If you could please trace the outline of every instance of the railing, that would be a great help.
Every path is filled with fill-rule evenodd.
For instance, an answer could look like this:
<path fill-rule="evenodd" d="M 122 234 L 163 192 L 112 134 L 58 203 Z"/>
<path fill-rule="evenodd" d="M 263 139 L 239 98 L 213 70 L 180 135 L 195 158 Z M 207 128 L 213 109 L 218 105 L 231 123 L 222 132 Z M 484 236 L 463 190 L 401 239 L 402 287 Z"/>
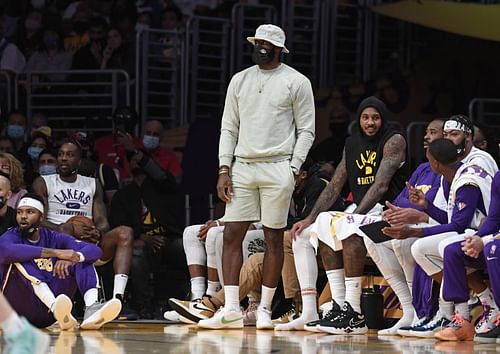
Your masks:
<path fill-rule="evenodd" d="M 113 112 L 117 107 L 130 104 L 130 82 L 129 75 L 124 70 L 66 70 L 64 71 L 36 71 L 17 74 L 15 78 L 17 85 L 15 91 L 15 107 L 26 107 L 27 116 L 29 120 L 34 112 L 43 112 L 48 116 L 54 130 L 73 130 L 80 129 L 90 131 L 111 131 L 111 117 Z"/>
<path fill-rule="evenodd" d="M 488 126 L 500 127 L 500 99 L 496 98 L 475 98 L 470 101 L 469 106 L 469 116 L 472 120 Z"/>
<path fill-rule="evenodd" d="M 4 71 L 0 71 L 0 104 L 1 112 L 10 112 L 12 109 L 12 91 L 13 89 L 12 84 L 11 77 L 9 73 Z"/>

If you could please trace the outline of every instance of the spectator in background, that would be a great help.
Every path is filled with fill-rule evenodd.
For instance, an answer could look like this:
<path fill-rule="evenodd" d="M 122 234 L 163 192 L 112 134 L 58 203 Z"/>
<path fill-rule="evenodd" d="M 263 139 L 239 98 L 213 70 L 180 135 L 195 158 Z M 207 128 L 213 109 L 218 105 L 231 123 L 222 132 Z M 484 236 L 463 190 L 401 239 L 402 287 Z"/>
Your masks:
<path fill-rule="evenodd" d="M 24 179 L 27 185 L 30 186 L 34 179 L 38 176 L 39 162 L 40 153 L 50 147 L 49 138 L 48 140 L 47 136 L 40 132 L 33 132 L 31 140 L 27 149 L 27 157 L 25 164 Z"/>
<path fill-rule="evenodd" d="M 113 27 L 108 30 L 107 35 L 107 42 L 102 54 L 101 69 L 111 69 L 124 70 L 130 75 L 134 74 L 135 66 L 134 62 L 129 55 L 128 43 L 126 42 L 122 33 L 118 29 Z"/>
<path fill-rule="evenodd" d="M 49 125 L 48 118 L 46 114 L 42 112 L 39 111 L 37 112 L 32 113 L 31 120 L 31 132 L 35 131 L 41 127 L 44 126 L 48 127 Z M 45 134 L 49 137 L 51 136 L 51 131 L 49 134 Z"/>
<path fill-rule="evenodd" d="M 43 21 L 43 14 L 41 10 L 37 9 L 31 9 L 27 14 L 23 24 L 18 30 L 15 42 L 18 47 L 23 54 L 27 61 L 33 53 L 38 50 L 40 45 L 42 41 Z"/>
<path fill-rule="evenodd" d="M 176 155 L 170 150 L 160 146 L 160 141 L 164 129 L 162 123 L 157 120 L 148 120 L 143 127 L 142 142 L 147 152 L 162 169 L 174 175 L 178 184 L 180 183 L 182 176 L 182 171 L 180 163 Z"/>
<path fill-rule="evenodd" d="M 10 180 L 11 184 L 11 188 L 12 194 L 7 203 L 11 208 L 16 208 L 18 200 L 27 193 L 23 177 L 23 170 L 21 162 L 15 158 L 12 154 L 6 153 L 0 153 L 0 171 L 8 176 Z"/>
<path fill-rule="evenodd" d="M 0 136 L 0 151 L 1 153 L 5 153 L 14 154 L 15 152 L 15 146 L 14 142 L 10 137 L 6 136 Z"/>
<path fill-rule="evenodd" d="M 25 149 L 26 151 L 26 143 L 25 145 L 26 135 L 27 119 L 25 115 L 20 111 L 12 111 L 8 114 L 7 121 L 7 126 L 5 132 L 8 137 L 11 138 L 14 143 L 14 153 L 21 162 L 24 162 L 26 158 Z"/>
<path fill-rule="evenodd" d="M 71 69 L 72 63 L 72 53 L 64 49 L 62 41 L 59 34 L 55 30 L 47 29 L 43 33 L 43 41 L 40 47 L 29 59 L 24 69 L 25 72 L 36 71 L 63 71 Z M 52 74 L 44 76 L 42 80 L 37 76 L 36 81 L 63 81 L 67 79 L 67 74 Z"/>
<path fill-rule="evenodd" d="M 26 62 L 25 58 L 23 54 L 16 45 L 7 41 L 3 34 L 4 18 L 0 16 L 0 69 L 9 73 L 13 75 L 21 72 L 24 67 Z"/>
<path fill-rule="evenodd" d="M 11 189 L 11 184 L 9 178 L 4 174 L 0 172 L 0 236 L 6 231 L 10 228 L 17 225 L 16 218 L 16 213 L 14 209 L 6 203 L 12 194 Z"/>
<path fill-rule="evenodd" d="M 137 22 L 135 28 L 136 32 L 139 32 L 149 28 L 152 27 L 153 23 L 153 19 L 152 8 L 150 7 L 138 7 L 137 9 L 138 13 Z"/>
<path fill-rule="evenodd" d="M 40 153 L 38 161 L 38 175 L 43 175 L 41 176 L 49 175 L 57 173 L 57 152 L 52 149 L 45 149 Z"/>
<path fill-rule="evenodd" d="M 73 53 L 85 46 L 90 42 L 89 31 L 89 25 L 91 13 L 89 7 L 82 6 L 77 8 L 68 21 L 66 11 L 63 16 L 62 27 L 63 33 L 65 34 L 64 43 L 65 49 Z M 81 0 L 79 3 L 83 3 Z"/>
<path fill-rule="evenodd" d="M 89 23 L 89 34 L 90 42 L 76 51 L 73 58 L 72 69 L 79 70 L 95 70 L 100 69 L 103 57 L 103 53 L 106 41 L 106 33 L 108 25 L 105 19 L 100 17 L 93 17 Z"/>

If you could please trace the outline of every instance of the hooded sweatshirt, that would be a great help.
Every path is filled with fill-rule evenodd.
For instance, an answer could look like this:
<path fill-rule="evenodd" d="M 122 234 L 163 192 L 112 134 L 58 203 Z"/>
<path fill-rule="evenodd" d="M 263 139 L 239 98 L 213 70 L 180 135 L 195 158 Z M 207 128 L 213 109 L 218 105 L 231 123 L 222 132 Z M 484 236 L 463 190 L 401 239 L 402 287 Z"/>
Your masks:
<path fill-rule="evenodd" d="M 346 166 L 349 186 L 356 204 L 360 203 L 366 193 L 375 181 L 375 177 L 383 157 L 383 150 L 386 142 L 395 134 L 403 135 L 388 125 L 388 114 L 386 105 L 376 97 L 372 96 L 365 99 L 360 103 L 357 113 L 358 120 L 357 131 L 350 137 L 346 139 L 345 151 L 346 157 Z M 382 124 L 378 132 L 373 136 L 368 136 L 363 133 L 359 122 L 362 111 L 369 107 L 374 107 L 379 113 L 381 118 Z M 403 189 L 406 178 L 406 166 L 401 166 L 393 177 L 385 194 L 378 202 L 382 204 L 387 200 L 392 201 L 399 193 Z"/>

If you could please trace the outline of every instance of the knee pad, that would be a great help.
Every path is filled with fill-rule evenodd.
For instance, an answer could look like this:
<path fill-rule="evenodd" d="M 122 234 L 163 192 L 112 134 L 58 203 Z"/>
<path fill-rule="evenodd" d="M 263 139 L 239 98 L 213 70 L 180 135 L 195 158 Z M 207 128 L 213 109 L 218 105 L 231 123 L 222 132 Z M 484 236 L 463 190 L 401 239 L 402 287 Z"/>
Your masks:
<path fill-rule="evenodd" d="M 187 265 L 206 265 L 207 259 L 205 248 L 202 242 L 198 239 L 197 235 L 201 225 L 194 225 L 188 227 L 184 230 L 183 237 L 183 245 L 184 251 L 186 255 Z"/>

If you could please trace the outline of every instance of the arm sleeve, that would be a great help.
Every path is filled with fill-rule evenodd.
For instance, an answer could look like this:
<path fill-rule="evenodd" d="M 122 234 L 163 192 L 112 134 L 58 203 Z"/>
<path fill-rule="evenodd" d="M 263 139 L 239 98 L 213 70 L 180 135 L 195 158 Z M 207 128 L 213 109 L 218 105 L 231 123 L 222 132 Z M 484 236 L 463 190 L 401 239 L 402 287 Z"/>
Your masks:
<path fill-rule="evenodd" d="M 443 210 L 437 207 L 429 201 L 428 202 L 428 207 L 425 211 L 432 219 L 436 220 L 439 224 L 444 224 L 448 223 L 448 217 L 446 211 Z"/>
<path fill-rule="evenodd" d="M 23 262 L 32 260 L 40 257 L 42 251 L 41 247 L 12 243 L 6 238 L 9 236 L 3 236 L 0 239 L 0 264 L 9 264 L 17 262 Z"/>
<path fill-rule="evenodd" d="M 481 200 L 481 194 L 479 188 L 470 185 L 466 185 L 457 190 L 454 208 L 450 222 L 446 224 L 423 228 L 423 232 L 425 236 L 437 234 L 445 232 L 454 231 L 459 233 L 463 233 L 470 223 L 473 217 L 478 204 Z"/>
<path fill-rule="evenodd" d="M 93 263 L 99 259 L 102 254 L 102 250 L 97 246 L 93 244 L 82 241 L 77 240 L 72 236 L 57 232 L 53 232 L 52 237 L 56 238 L 56 248 L 61 249 L 71 249 L 78 252 L 82 253 L 85 258 L 85 263 Z"/>
<path fill-rule="evenodd" d="M 234 76 L 228 87 L 227 91 L 222 119 L 221 131 L 219 143 L 219 166 L 225 165 L 227 166 L 231 166 L 233 159 L 239 133 L 239 116 L 238 103 L 235 91 L 235 80 Z"/>
<path fill-rule="evenodd" d="M 299 170 L 307 155 L 313 143 L 315 135 L 315 111 L 313 91 L 309 79 L 304 79 L 301 83 L 296 93 L 295 99 L 293 102 L 293 112 L 295 120 L 297 139 L 295 144 L 291 162 L 291 166 Z"/>
<path fill-rule="evenodd" d="M 477 233 L 478 236 L 483 236 L 495 233 L 500 230 L 500 172 L 497 172 L 493 180 L 491 187 L 491 193 L 490 204 L 486 221 L 482 224 Z"/>

